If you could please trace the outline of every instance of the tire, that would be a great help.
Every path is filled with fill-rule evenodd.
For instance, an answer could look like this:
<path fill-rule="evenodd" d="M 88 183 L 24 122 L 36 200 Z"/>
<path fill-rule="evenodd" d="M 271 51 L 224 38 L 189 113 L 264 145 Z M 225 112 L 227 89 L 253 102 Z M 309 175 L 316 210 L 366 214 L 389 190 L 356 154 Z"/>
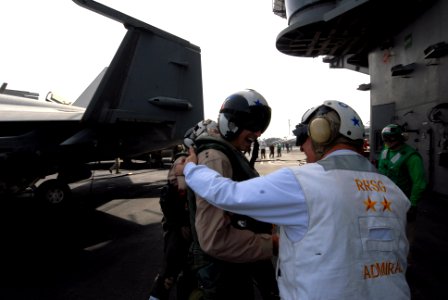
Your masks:
<path fill-rule="evenodd" d="M 36 194 L 38 199 L 44 203 L 48 205 L 55 206 L 60 206 L 68 203 L 71 196 L 71 191 L 69 186 L 64 182 L 60 180 L 55 179 L 51 179 L 44 182 L 40 185 L 37 188 Z"/>

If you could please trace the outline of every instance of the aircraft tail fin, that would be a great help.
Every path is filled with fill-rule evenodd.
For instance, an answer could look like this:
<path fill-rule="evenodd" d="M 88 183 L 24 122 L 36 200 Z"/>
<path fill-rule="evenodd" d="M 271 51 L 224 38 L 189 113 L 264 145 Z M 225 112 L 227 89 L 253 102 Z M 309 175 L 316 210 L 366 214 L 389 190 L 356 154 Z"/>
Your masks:
<path fill-rule="evenodd" d="M 178 143 L 182 141 L 184 132 L 203 118 L 203 99 L 200 48 L 178 37 L 154 27 L 94 1 L 86 0 L 72 0 L 79 5 L 123 23 L 127 32 L 108 68 L 92 84 L 76 101 L 79 105 L 88 104 L 83 118 L 83 122 L 115 123 L 120 122 L 152 124 L 151 128 L 155 128 L 154 136 L 160 135 L 160 140 L 168 139 Z"/>

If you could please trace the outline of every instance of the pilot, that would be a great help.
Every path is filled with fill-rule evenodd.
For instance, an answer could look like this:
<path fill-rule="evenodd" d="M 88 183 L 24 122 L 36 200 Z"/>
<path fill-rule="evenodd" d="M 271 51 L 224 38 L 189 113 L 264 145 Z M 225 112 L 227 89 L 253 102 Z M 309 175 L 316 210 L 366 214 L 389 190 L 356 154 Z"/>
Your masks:
<path fill-rule="evenodd" d="M 254 299 L 254 281 L 263 299 L 278 299 L 278 291 L 272 259 L 277 250 L 277 235 L 273 233 L 273 225 L 268 222 L 260 222 L 246 216 L 220 209 L 211 205 L 202 198 L 191 193 L 189 197 L 190 210 L 193 228 L 193 240 L 192 251 L 194 264 L 191 268 L 198 278 L 204 299 L 222 299 L 247 300 Z M 270 124 L 271 110 L 265 98 L 255 90 L 247 89 L 232 94 L 226 98 L 219 112 L 218 122 L 219 136 L 208 136 L 200 137 L 194 142 L 198 152 L 198 164 L 206 165 L 223 176 L 239 181 L 260 176 L 243 153 L 249 151 L 251 147 Z"/>

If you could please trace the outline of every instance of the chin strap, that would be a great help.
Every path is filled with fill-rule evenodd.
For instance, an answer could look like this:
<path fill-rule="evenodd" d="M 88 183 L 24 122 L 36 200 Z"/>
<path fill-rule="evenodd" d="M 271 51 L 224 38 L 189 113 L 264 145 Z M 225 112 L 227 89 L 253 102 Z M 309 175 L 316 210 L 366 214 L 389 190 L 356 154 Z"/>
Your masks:
<path fill-rule="evenodd" d="M 251 155 L 251 159 L 250 159 L 249 163 L 252 168 L 254 168 L 255 163 L 257 158 L 258 158 L 259 146 L 258 140 L 255 140 L 253 144 L 253 147 Z"/>

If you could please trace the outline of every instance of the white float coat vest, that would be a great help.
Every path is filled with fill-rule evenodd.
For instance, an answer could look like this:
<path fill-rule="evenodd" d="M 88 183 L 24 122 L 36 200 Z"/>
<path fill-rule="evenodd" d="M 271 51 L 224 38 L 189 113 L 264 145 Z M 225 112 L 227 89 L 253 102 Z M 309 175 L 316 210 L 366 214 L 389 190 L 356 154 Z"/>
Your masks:
<path fill-rule="evenodd" d="M 405 233 L 406 213 L 409 207 L 409 200 L 395 184 L 385 176 L 377 173 L 368 160 L 358 155 L 328 156 L 317 163 L 304 166 L 293 170 L 304 192 L 309 214 L 309 229 L 303 239 L 294 243 L 289 240 L 284 232 L 280 232 L 279 286 L 282 286 L 282 299 L 289 300 L 331 300 L 368 299 L 393 300 L 410 299 L 410 293 L 405 278 L 407 264 L 408 244 Z"/>

